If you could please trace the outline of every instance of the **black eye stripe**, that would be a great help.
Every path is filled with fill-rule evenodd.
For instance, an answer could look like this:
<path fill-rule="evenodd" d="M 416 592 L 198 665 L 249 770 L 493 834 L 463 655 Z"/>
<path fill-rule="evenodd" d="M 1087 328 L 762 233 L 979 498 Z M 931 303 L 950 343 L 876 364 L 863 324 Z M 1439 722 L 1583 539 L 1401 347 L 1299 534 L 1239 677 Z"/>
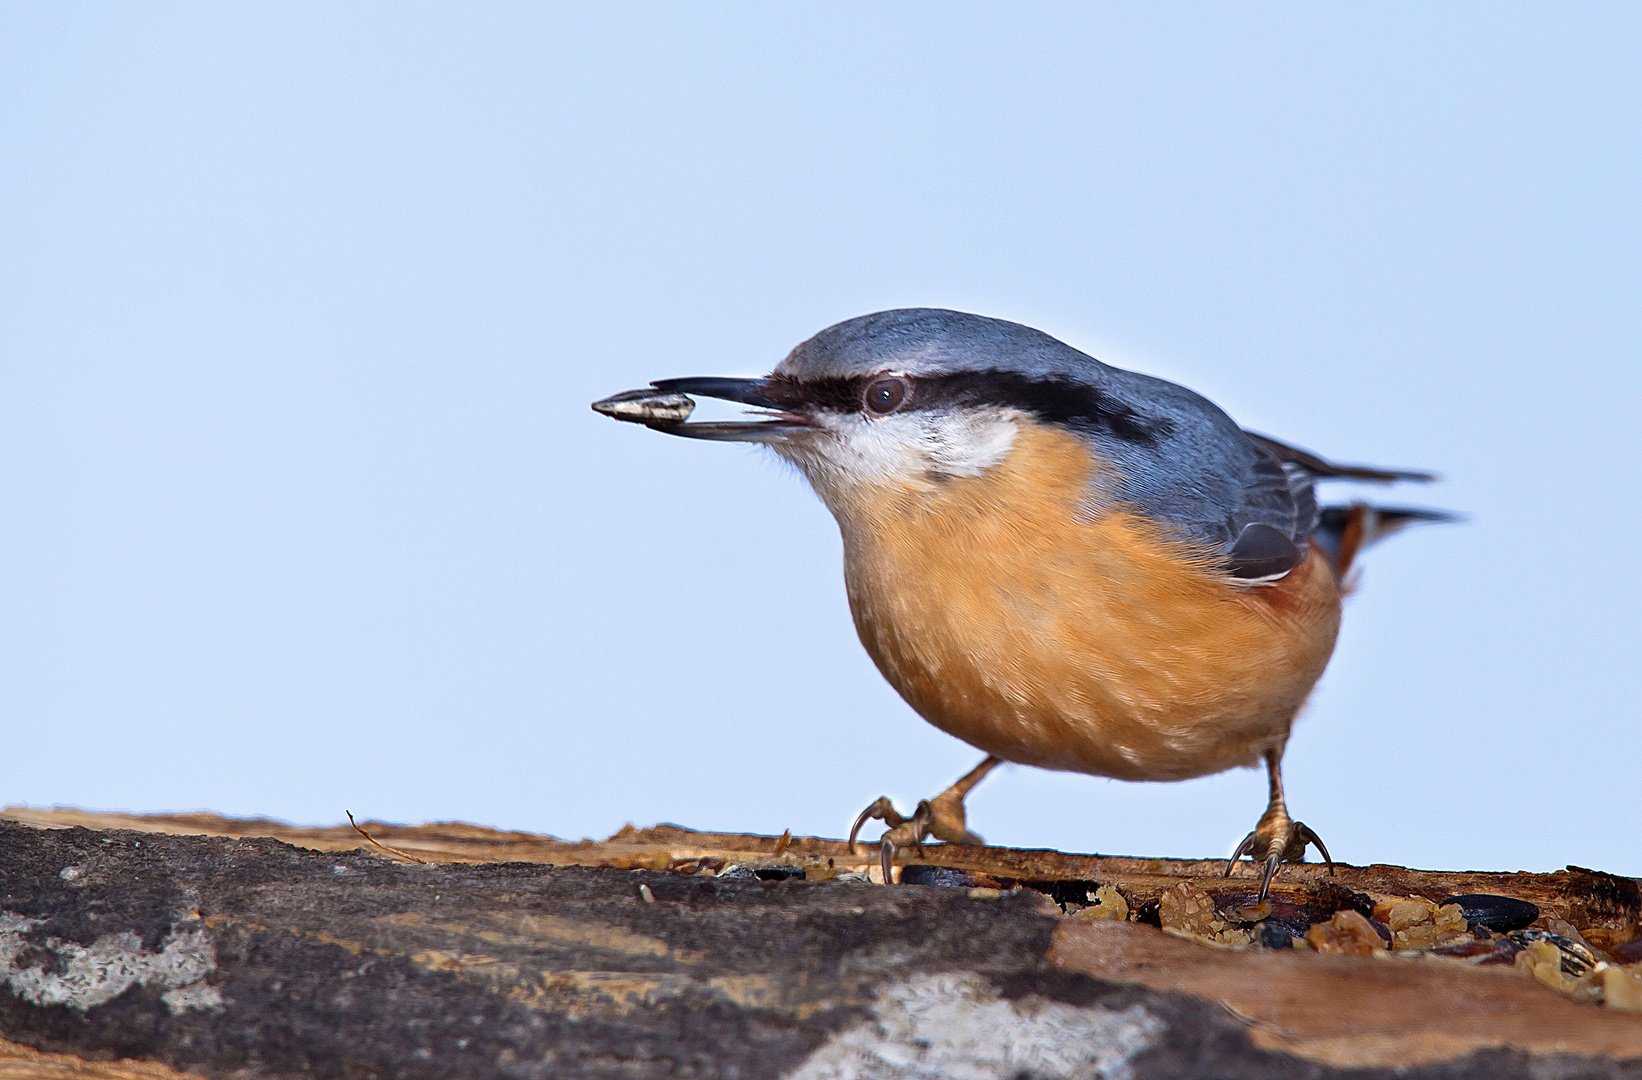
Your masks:
<path fill-rule="evenodd" d="M 1129 442 L 1152 445 L 1173 431 L 1175 424 L 1166 417 L 1148 417 L 1096 387 L 1059 378 L 1033 378 L 1016 372 L 989 370 L 926 376 L 904 377 L 909 386 L 904 412 L 968 406 L 991 405 L 1015 408 L 1049 422 L 1099 432 Z M 845 413 L 862 412 L 867 387 L 882 375 L 830 378 L 801 381 L 773 376 L 766 384 L 766 394 L 789 408 L 816 408 Z"/>
<path fill-rule="evenodd" d="M 831 378 L 801 381 L 773 376 L 766 381 L 765 395 L 787 407 L 795 408 L 808 407 L 840 412 L 851 412 L 860 410 L 863 395 L 869 378 Z"/>

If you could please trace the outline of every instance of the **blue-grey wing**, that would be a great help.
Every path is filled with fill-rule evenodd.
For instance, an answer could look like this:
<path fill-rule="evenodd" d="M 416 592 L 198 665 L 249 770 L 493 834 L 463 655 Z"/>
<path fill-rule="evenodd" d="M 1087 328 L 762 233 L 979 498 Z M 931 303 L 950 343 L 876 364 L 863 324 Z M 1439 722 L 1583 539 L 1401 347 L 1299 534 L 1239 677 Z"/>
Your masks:
<path fill-rule="evenodd" d="M 1433 480 L 1431 473 L 1335 463 L 1268 437 L 1243 430 L 1217 406 L 1187 389 L 1149 376 L 1108 368 L 1100 374 L 1107 393 L 1134 413 L 1125 427 L 1089 425 L 1085 433 L 1117 467 L 1121 480 L 1113 497 L 1140 506 L 1151 518 L 1168 526 L 1178 536 L 1219 556 L 1231 576 L 1250 581 L 1277 578 L 1301 562 L 1321 519 L 1314 484 L 1321 479 L 1347 479 L 1382 483 Z"/>
<path fill-rule="evenodd" d="M 1136 415 L 1125 431 L 1087 424 L 1082 431 L 1115 466 L 1117 485 L 1105 497 L 1136 506 L 1180 538 L 1220 557 L 1230 575 L 1249 581 L 1279 577 L 1302 561 L 1318 516 L 1313 473 L 1298 462 L 1285 460 L 1276 449 L 1282 445 L 1245 432 L 1213 403 L 1174 383 L 1109 367 L 1102 373 L 1103 391 Z"/>

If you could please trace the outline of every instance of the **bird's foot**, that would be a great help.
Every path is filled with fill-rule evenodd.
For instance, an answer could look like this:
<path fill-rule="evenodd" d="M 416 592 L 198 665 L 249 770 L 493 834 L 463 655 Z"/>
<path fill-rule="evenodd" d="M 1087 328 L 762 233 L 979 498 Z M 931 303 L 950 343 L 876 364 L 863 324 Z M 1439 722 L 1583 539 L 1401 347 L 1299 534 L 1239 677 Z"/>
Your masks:
<path fill-rule="evenodd" d="M 905 817 L 898 812 L 887 797 L 880 797 L 858 816 L 850 833 L 848 843 L 852 855 L 857 851 L 856 841 L 860 830 L 868 820 L 883 820 L 889 828 L 879 838 L 880 864 L 885 885 L 893 882 L 892 869 L 894 856 L 898 850 L 916 846 L 921 850 L 923 840 L 931 834 L 931 804 L 929 800 L 921 801 L 911 817 Z"/>
<path fill-rule="evenodd" d="M 856 854 L 856 838 L 867 820 L 882 820 L 889 827 L 879 840 L 880 860 L 884 883 L 891 884 L 893 859 L 896 851 L 910 847 L 922 848 L 923 840 L 931 836 L 946 843 L 981 846 L 985 840 L 968 829 L 964 801 L 970 790 L 1002 761 L 998 757 L 988 756 L 973 769 L 932 800 L 921 800 L 911 817 L 902 817 L 887 797 L 879 797 L 858 816 L 849 834 L 849 850 Z"/>
<path fill-rule="evenodd" d="M 880 862 L 885 884 L 891 883 L 893 859 L 897 851 L 915 847 L 922 851 L 923 841 L 930 837 L 949 843 L 981 846 L 985 840 L 967 828 L 962 794 L 950 789 L 932 800 L 921 800 L 910 817 L 902 817 L 887 797 L 881 797 L 861 812 L 850 831 L 849 844 L 851 854 L 855 853 L 858 833 L 868 820 L 883 820 L 889 827 L 879 840 Z"/>
<path fill-rule="evenodd" d="M 1316 833 L 1302 822 L 1293 821 L 1281 804 L 1268 809 L 1252 832 L 1241 842 L 1227 863 L 1224 875 L 1229 877 L 1237 860 L 1246 854 L 1255 862 L 1264 864 L 1257 904 L 1265 901 L 1271 884 L 1280 863 L 1304 863 L 1307 845 L 1315 845 L 1324 859 L 1329 874 L 1333 875 L 1333 864 L 1326 847 Z"/>

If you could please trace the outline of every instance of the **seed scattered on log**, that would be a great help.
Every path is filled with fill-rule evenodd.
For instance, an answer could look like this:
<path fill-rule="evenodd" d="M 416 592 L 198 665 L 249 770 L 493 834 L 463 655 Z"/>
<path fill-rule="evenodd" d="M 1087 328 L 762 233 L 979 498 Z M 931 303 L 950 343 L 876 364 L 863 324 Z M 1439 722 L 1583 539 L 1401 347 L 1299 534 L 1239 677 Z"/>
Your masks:
<path fill-rule="evenodd" d="M 1225 916 L 1231 922 L 1244 924 L 1260 922 L 1269 918 L 1275 910 L 1272 902 L 1269 898 L 1257 904 L 1237 906 L 1225 909 Z"/>
<path fill-rule="evenodd" d="M 1589 948 L 1561 935 L 1533 928 L 1511 932 L 1509 939 L 1525 947 L 1538 943 L 1543 943 L 1555 949 L 1560 956 L 1560 969 L 1565 974 L 1577 978 L 1592 970 L 1599 961 Z"/>
<path fill-rule="evenodd" d="M 1282 923 L 1274 921 L 1268 921 L 1260 924 L 1257 935 L 1257 940 L 1265 947 L 1271 949 L 1292 948 L 1295 940 L 1301 936 L 1295 933 L 1287 926 Z"/>
<path fill-rule="evenodd" d="M 1431 950 L 1432 954 L 1453 959 L 1465 960 L 1477 964 L 1513 964 L 1519 950 L 1518 946 L 1508 940 L 1496 938 L 1488 941 L 1473 941 L 1454 945 L 1440 946 Z"/>
<path fill-rule="evenodd" d="M 768 881 L 778 881 L 798 879 L 802 880 L 806 876 L 804 868 L 796 867 L 780 866 L 782 867 L 771 867 L 757 868 L 753 872 L 758 879 Z"/>
<path fill-rule="evenodd" d="M 1391 933 L 1391 948 L 1400 951 L 1415 951 L 1462 943 L 1462 939 L 1467 940 L 1468 924 L 1460 904 L 1436 905 L 1419 896 L 1405 899 L 1388 898 L 1374 905 L 1372 913 L 1375 923 L 1385 925 Z"/>
<path fill-rule="evenodd" d="M 1361 956 L 1372 956 L 1376 949 L 1383 949 L 1386 943 L 1368 918 L 1353 910 L 1343 909 L 1335 913 L 1328 922 L 1312 925 L 1306 936 L 1307 943 L 1317 952 Z"/>
<path fill-rule="evenodd" d="M 1128 919 L 1130 910 L 1127 901 L 1116 888 L 1102 885 L 1097 889 L 1093 904 L 1085 910 L 1093 912 L 1092 918 L 1123 921 Z"/>
<path fill-rule="evenodd" d="M 1623 1011 L 1642 1013 L 1642 973 L 1632 972 L 1609 966 L 1601 972 L 1603 983 L 1605 1005 L 1610 1008 Z"/>
<path fill-rule="evenodd" d="M 967 870 L 919 864 L 909 864 L 902 867 L 899 884 L 947 887 L 1004 889 L 1014 884 L 992 876 Z"/>
<path fill-rule="evenodd" d="M 1526 928 L 1541 916 L 1539 908 L 1532 903 L 1504 896 L 1485 894 L 1463 894 L 1445 898 L 1439 902 L 1439 906 L 1458 904 L 1469 926 L 1479 924 L 1496 933 L 1505 933 Z"/>

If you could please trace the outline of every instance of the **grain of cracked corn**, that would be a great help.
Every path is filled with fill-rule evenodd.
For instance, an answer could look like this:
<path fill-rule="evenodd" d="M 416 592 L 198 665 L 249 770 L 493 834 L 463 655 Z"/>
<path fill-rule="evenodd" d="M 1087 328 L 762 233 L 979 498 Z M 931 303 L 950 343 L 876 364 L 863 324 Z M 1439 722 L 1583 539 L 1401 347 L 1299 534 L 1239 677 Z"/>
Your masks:
<path fill-rule="evenodd" d="M 1318 952 L 1368 957 L 1385 948 L 1385 942 L 1369 920 L 1356 910 L 1342 909 L 1334 913 L 1330 920 L 1314 924 L 1309 928 L 1305 939 L 1312 949 Z"/>

